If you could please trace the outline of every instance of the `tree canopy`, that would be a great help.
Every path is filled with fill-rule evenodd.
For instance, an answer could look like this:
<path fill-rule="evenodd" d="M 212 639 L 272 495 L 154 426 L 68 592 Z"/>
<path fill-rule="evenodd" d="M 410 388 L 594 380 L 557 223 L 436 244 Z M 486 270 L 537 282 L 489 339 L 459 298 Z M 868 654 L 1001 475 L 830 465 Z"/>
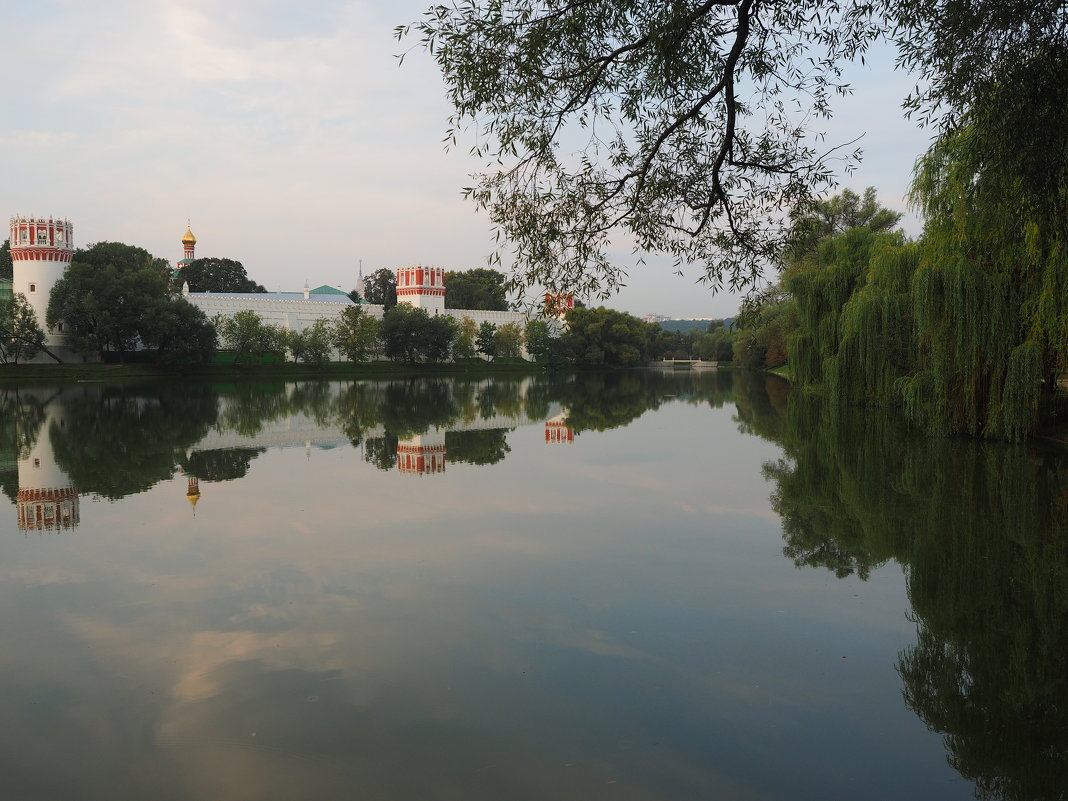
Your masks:
<path fill-rule="evenodd" d="M 444 315 L 430 316 L 425 309 L 417 308 L 405 302 L 394 306 L 385 313 L 378 328 L 383 350 L 387 358 L 403 360 L 409 363 L 443 361 L 449 358 L 452 343 L 456 333 L 456 325 L 451 318 Z"/>
<path fill-rule="evenodd" d="M 153 256 L 142 248 L 115 242 L 101 242 L 76 251 L 72 263 L 51 291 L 47 315 L 47 327 L 62 332 L 73 349 L 87 355 L 114 352 L 122 356 L 140 345 L 158 348 L 162 359 L 174 363 L 205 360 L 215 349 L 214 329 L 201 311 L 177 296 L 170 285 L 168 261 Z"/>
<path fill-rule="evenodd" d="M 10 239 L 6 239 L 0 247 L 0 279 L 4 279 L 13 280 L 13 263 L 10 251 Z"/>
<path fill-rule="evenodd" d="M 653 3 L 646 0 L 476 0 L 430 8 L 415 25 L 398 28 L 398 37 L 415 34 L 439 65 L 453 109 L 447 140 L 456 143 L 465 127 L 478 128 L 474 154 L 485 159 L 487 169 L 465 193 L 487 211 L 498 233 L 513 245 L 520 281 L 602 298 L 621 283 L 624 271 L 607 255 L 614 238 L 631 242 L 636 252 L 664 252 L 680 264 L 699 263 L 712 286 L 745 286 L 780 255 L 788 224 L 775 211 L 793 207 L 833 185 L 834 160 L 850 163 L 857 153 L 819 145 L 811 121 L 829 116 L 833 96 L 844 89 L 839 64 L 863 52 L 878 30 L 873 5 L 847 2 L 772 4 L 754 0 Z"/>
<path fill-rule="evenodd" d="M 1048 188 L 1060 185 L 1059 169 L 1042 171 L 1044 158 L 1063 159 L 1055 114 L 1061 103 L 1067 37 L 1062 0 L 963 3 L 958 0 L 816 0 L 804 3 L 769 3 L 758 0 L 685 0 L 664 4 L 641 0 L 470 0 L 432 6 L 417 23 L 397 28 L 398 38 L 414 37 L 438 62 L 453 109 L 445 140 L 455 145 L 474 128 L 473 154 L 483 159 L 484 171 L 465 193 L 487 213 L 500 239 L 513 248 L 519 282 L 604 297 L 622 283 L 625 269 L 608 256 L 622 241 L 638 253 L 668 253 L 678 265 L 699 264 L 712 287 L 751 285 L 768 264 L 779 264 L 790 238 L 789 210 L 810 207 L 860 155 L 849 143 L 819 144 L 818 122 L 831 114 L 835 94 L 848 91 L 840 74 L 845 61 L 863 56 L 872 42 L 887 36 L 899 46 L 898 66 L 919 76 L 916 90 L 903 101 L 905 110 L 944 137 L 971 125 L 977 112 L 1002 144 L 1016 142 L 1005 163 L 1019 164 L 1022 153 L 1040 170 L 1019 173 Z M 994 164 L 1001 146 L 987 149 L 985 164 Z"/>
<path fill-rule="evenodd" d="M 261 285 L 249 279 L 242 263 L 228 258 L 207 257 L 209 258 L 199 258 L 182 268 L 178 277 L 179 283 L 187 283 L 191 292 L 263 293 L 267 290 Z"/>
<path fill-rule="evenodd" d="M 465 271 L 450 271 L 445 273 L 445 283 L 446 289 L 445 308 L 477 310 L 508 310 L 509 306 L 506 294 L 507 277 L 499 271 L 485 268 L 478 268 Z"/>
<path fill-rule="evenodd" d="M 387 311 L 397 304 L 396 283 L 396 275 L 394 271 L 387 268 L 382 268 L 372 273 L 365 279 L 364 294 L 368 303 L 382 305 Z"/>

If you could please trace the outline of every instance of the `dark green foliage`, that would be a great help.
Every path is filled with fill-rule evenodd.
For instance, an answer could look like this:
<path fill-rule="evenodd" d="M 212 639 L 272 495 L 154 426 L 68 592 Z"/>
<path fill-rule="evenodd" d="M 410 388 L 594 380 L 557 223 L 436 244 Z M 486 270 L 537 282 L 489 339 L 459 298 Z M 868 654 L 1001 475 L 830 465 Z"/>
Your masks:
<path fill-rule="evenodd" d="M 387 268 L 380 268 L 365 279 L 365 299 L 368 303 L 382 305 L 387 312 L 397 304 L 396 283 L 396 275 L 394 271 Z"/>
<path fill-rule="evenodd" d="M 524 334 L 528 355 L 535 361 L 548 361 L 552 356 L 556 348 L 555 338 L 548 323 L 544 320 L 532 318 L 525 325 Z"/>
<path fill-rule="evenodd" d="M 823 240 L 856 228 L 865 228 L 875 232 L 888 232 L 896 228 L 903 214 L 886 208 L 878 204 L 875 187 L 868 187 L 865 191 L 863 198 L 848 188 L 827 200 L 817 200 L 792 210 L 790 236 L 783 259 L 787 266 L 796 264 L 815 251 Z"/>
<path fill-rule="evenodd" d="M 103 242 L 75 252 L 72 263 L 61 280 L 56 283 L 51 292 L 46 323 L 51 330 L 61 330 L 72 348 L 85 355 L 96 354 L 103 358 L 106 352 L 125 353 L 134 349 L 150 335 L 151 311 L 170 295 L 167 261 L 154 257 L 142 248 L 113 242 Z"/>
<path fill-rule="evenodd" d="M 219 319 L 216 323 L 220 339 L 225 347 L 235 353 L 235 364 L 240 366 L 257 363 L 268 353 L 281 350 L 284 345 L 282 332 L 277 328 L 264 322 L 260 316 L 251 310 L 243 310 L 236 313 L 231 317 Z"/>
<path fill-rule="evenodd" d="M 491 359 L 496 355 L 496 340 L 495 335 L 497 327 L 492 323 L 488 321 L 483 321 L 479 326 L 475 340 L 476 350 Z"/>
<path fill-rule="evenodd" d="M 285 331 L 285 344 L 295 361 L 321 366 L 331 359 L 333 353 L 335 336 L 333 323 L 324 319 L 317 319 L 309 326 L 300 331 Z"/>
<path fill-rule="evenodd" d="M 639 319 L 626 313 L 602 307 L 594 308 L 576 308 L 569 311 L 566 318 L 568 326 L 561 337 L 561 347 L 566 355 L 580 365 L 590 367 L 628 367 L 636 365 L 647 359 L 647 326 Z"/>
<path fill-rule="evenodd" d="M 141 331 L 141 341 L 146 347 L 157 349 L 157 357 L 160 363 L 171 366 L 183 366 L 205 363 L 211 360 L 217 348 L 218 336 L 214 325 L 201 310 L 182 298 L 166 295 L 155 300 L 147 309 Z"/>
<path fill-rule="evenodd" d="M 10 251 L 10 239 L 5 239 L 2 245 L 0 245 L 0 279 L 4 279 L 13 280 L 13 264 Z"/>
<path fill-rule="evenodd" d="M 1068 598 L 1068 508 L 1068 464 L 1064 452 L 1006 444 L 931 438 L 912 432 L 892 414 L 860 414 L 837 408 L 815 395 L 795 392 L 778 438 L 787 455 L 764 470 L 775 485 L 772 504 L 783 517 L 785 554 L 797 564 L 865 578 L 878 566 L 893 559 L 904 570 L 917 631 L 917 642 L 902 653 L 898 667 L 906 703 L 930 728 L 943 734 L 950 764 L 975 786 L 977 798 L 1004 801 L 1061 800 L 1068 785 Z"/>
<path fill-rule="evenodd" d="M 379 325 L 379 334 L 385 357 L 410 363 L 425 362 L 440 362 L 448 359 L 457 329 L 451 318 L 443 315 L 430 316 L 426 310 L 404 303 L 398 304 L 387 311 Z"/>
<path fill-rule="evenodd" d="M 234 448 L 221 450 L 193 451 L 181 464 L 182 471 L 201 480 L 219 482 L 241 479 L 246 476 L 253 460 L 266 451 L 266 448 Z"/>
<path fill-rule="evenodd" d="M 445 301 L 446 308 L 478 310 L 509 310 L 506 292 L 506 276 L 497 270 L 477 268 L 465 271 L 450 271 L 445 273 L 445 286 L 446 290 Z"/>
<path fill-rule="evenodd" d="M 187 283 L 191 292 L 263 293 L 267 291 L 264 287 L 248 278 L 246 271 L 241 262 L 226 258 L 208 257 L 195 260 L 181 269 L 176 280 L 178 284 Z"/>
<path fill-rule="evenodd" d="M 374 357 L 380 349 L 378 334 L 379 322 L 359 306 L 344 308 L 333 326 L 333 343 L 347 360 L 354 362 L 362 362 Z"/>
<path fill-rule="evenodd" d="M 488 430 L 448 431 L 445 435 L 446 452 L 449 462 L 464 462 L 476 465 L 491 465 L 502 461 L 511 450 L 506 441 L 507 429 L 486 429 Z"/>
<path fill-rule="evenodd" d="M 45 336 L 36 318 L 36 314 L 22 293 L 16 293 L 9 299 L 0 297 L 0 364 L 17 364 L 20 360 L 31 360 L 42 348 Z"/>

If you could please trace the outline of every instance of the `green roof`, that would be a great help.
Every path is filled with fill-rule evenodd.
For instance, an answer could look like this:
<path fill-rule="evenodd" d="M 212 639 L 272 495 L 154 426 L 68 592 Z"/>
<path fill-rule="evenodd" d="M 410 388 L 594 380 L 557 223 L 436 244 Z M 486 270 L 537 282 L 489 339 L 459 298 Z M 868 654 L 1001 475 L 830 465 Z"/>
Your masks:
<path fill-rule="evenodd" d="M 322 294 L 347 296 L 349 294 L 335 287 L 327 285 L 322 285 L 322 286 L 309 290 L 309 294 L 316 294 L 320 295 Z"/>

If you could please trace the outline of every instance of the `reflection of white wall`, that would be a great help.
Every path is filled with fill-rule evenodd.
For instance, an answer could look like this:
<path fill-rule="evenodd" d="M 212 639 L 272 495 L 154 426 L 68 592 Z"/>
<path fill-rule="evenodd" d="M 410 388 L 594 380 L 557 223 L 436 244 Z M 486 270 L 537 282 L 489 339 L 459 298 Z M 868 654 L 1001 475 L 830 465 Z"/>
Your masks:
<path fill-rule="evenodd" d="M 53 426 L 62 426 L 64 422 L 57 403 L 46 404 L 44 422 L 33 447 L 25 457 L 18 460 L 19 489 L 17 494 L 18 526 L 20 530 L 56 530 L 74 528 L 79 524 L 79 500 L 77 492 L 66 473 L 55 462 L 51 440 L 51 430 Z"/>

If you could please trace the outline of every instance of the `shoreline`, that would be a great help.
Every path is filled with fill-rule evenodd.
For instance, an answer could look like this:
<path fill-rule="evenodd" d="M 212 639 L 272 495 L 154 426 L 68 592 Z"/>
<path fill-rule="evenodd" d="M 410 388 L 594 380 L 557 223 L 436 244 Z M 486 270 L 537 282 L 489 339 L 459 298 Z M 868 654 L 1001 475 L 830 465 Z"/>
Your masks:
<path fill-rule="evenodd" d="M 534 362 L 500 362 L 424 364 L 408 364 L 383 361 L 357 364 L 345 362 L 333 362 L 320 365 L 297 363 L 265 364 L 241 367 L 230 364 L 206 365 L 184 368 L 168 368 L 146 364 L 37 364 L 0 366 L 0 386 L 37 383 L 70 383 L 103 382 L 147 379 L 204 378 L 213 379 L 270 378 L 355 379 L 366 378 L 509 374 L 514 375 L 539 374 L 547 371 L 547 366 Z"/>

